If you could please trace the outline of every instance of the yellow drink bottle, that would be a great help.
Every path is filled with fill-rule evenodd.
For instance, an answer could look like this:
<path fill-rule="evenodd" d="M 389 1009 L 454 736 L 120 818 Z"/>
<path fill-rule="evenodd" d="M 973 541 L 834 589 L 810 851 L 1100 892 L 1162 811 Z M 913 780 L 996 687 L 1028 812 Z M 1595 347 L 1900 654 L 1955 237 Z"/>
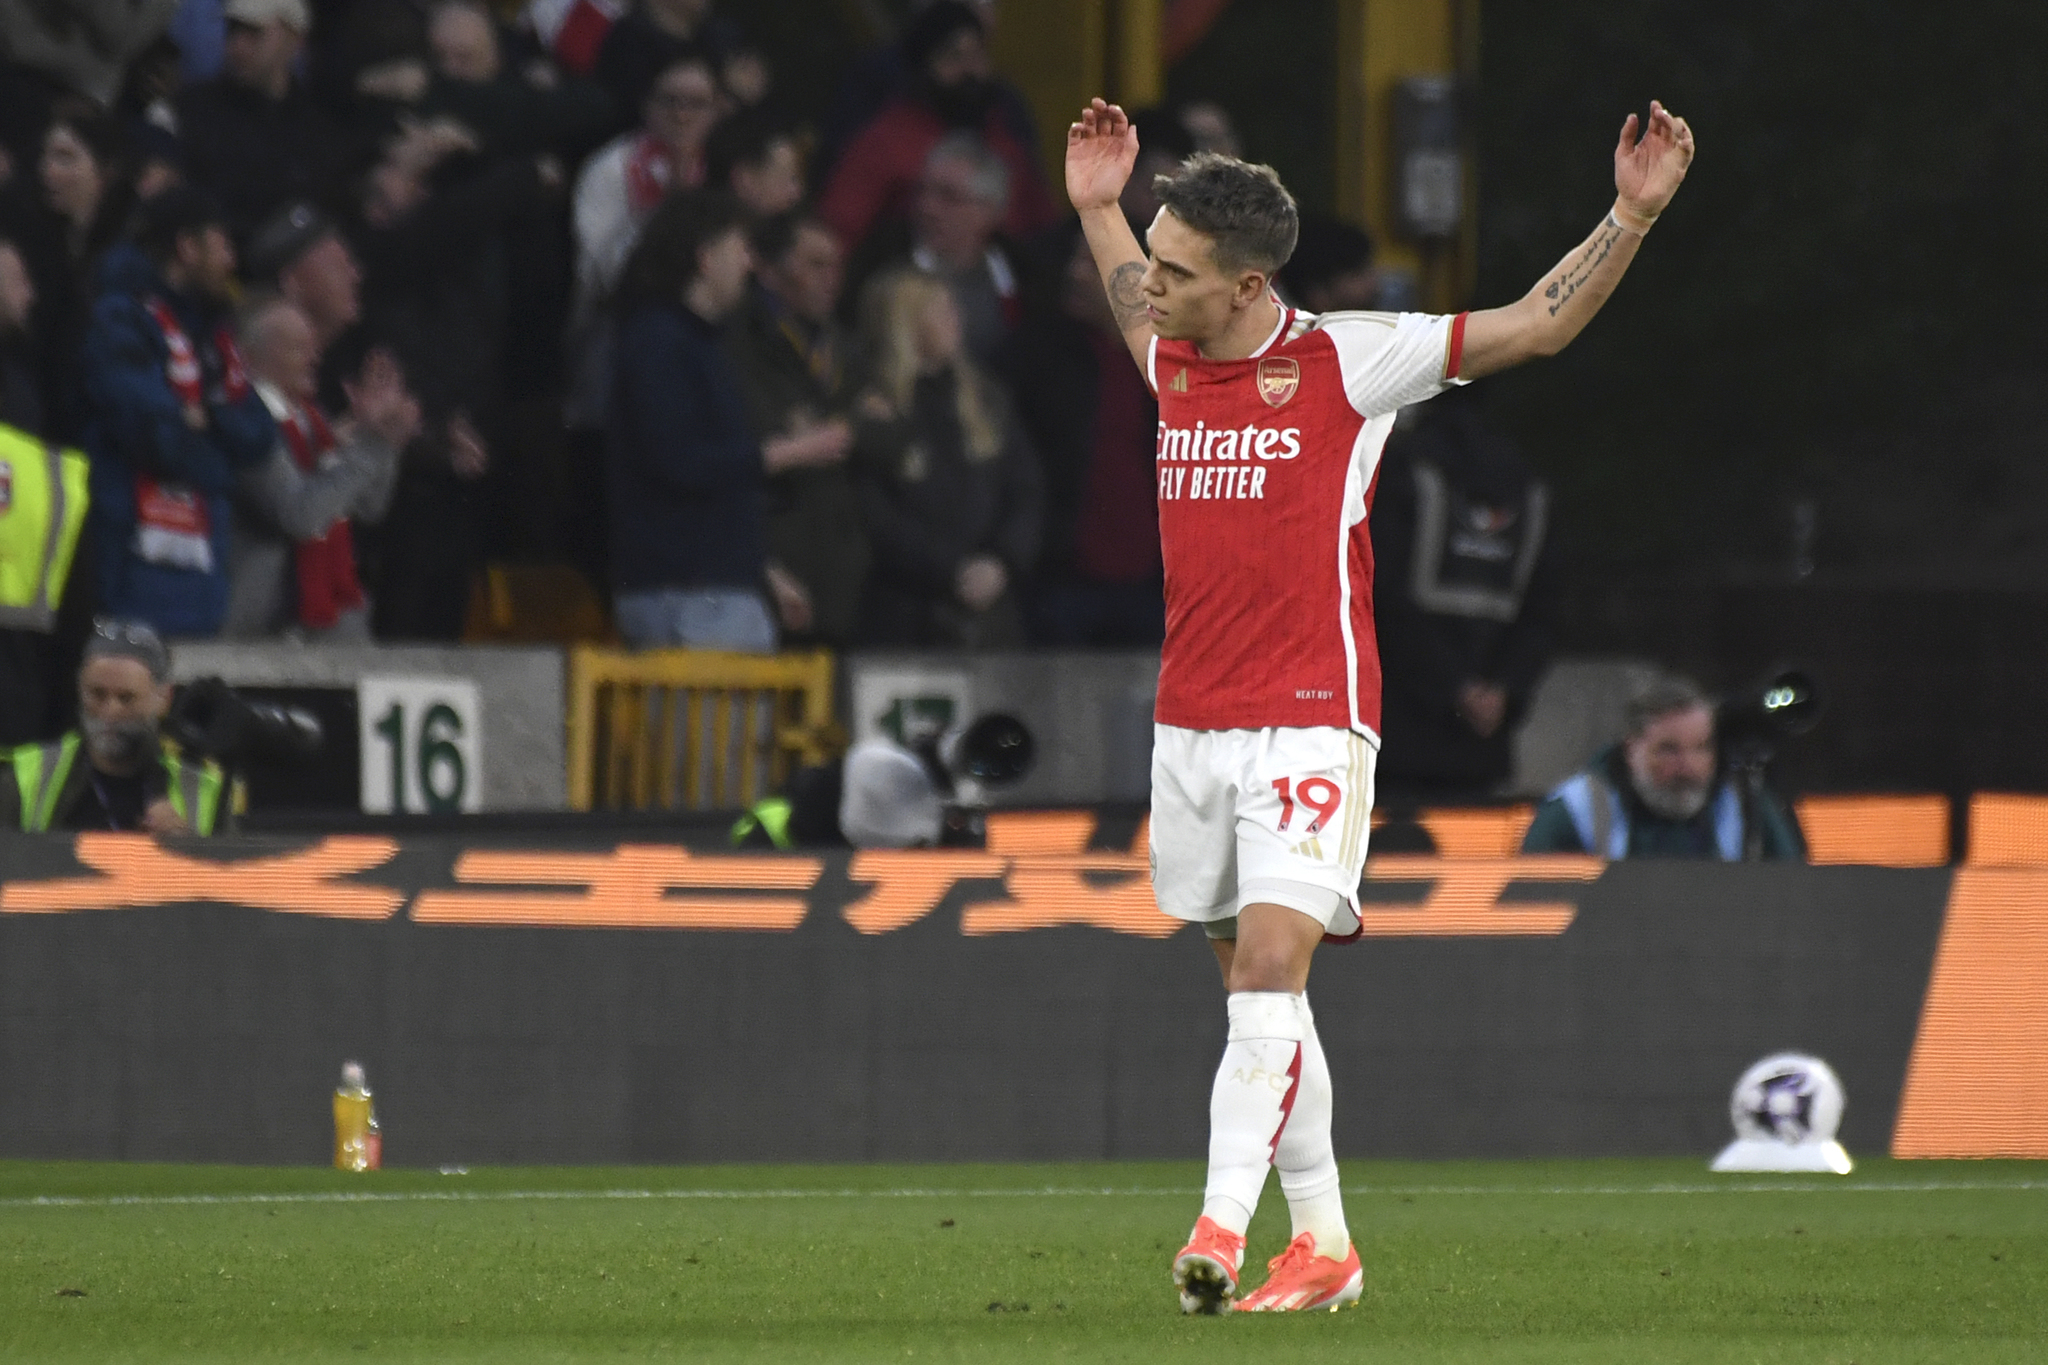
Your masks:
<path fill-rule="evenodd" d="M 359 1062 L 350 1061 L 343 1064 L 340 1084 L 334 1094 L 335 1149 L 334 1164 L 337 1169 L 360 1172 L 381 1166 L 381 1139 L 364 1070 Z"/>

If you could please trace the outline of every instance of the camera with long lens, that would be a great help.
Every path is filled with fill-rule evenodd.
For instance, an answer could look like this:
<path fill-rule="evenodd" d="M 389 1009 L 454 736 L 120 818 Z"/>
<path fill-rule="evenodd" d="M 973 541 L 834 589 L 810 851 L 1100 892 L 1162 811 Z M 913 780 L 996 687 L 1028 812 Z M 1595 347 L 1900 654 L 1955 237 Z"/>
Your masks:
<path fill-rule="evenodd" d="M 1762 682 L 1724 698 L 1716 713 L 1717 733 L 1725 764 L 1744 805 L 1744 860 L 1756 860 L 1762 856 L 1763 823 L 1754 817 L 1764 788 L 1767 768 L 1784 742 L 1807 734 L 1818 724 L 1824 708 L 1821 692 L 1811 675 L 1800 669 L 1780 669 L 1768 674 Z"/>
<path fill-rule="evenodd" d="M 325 740 L 320 721 L 304 709 L 244 697 L 218 677 L 206 677 L 182 687 L 166 719 L 165 731 L 183 750 L 216 761 L 228 770 L 255 764 L 293 766 L 316 758 Z"/>

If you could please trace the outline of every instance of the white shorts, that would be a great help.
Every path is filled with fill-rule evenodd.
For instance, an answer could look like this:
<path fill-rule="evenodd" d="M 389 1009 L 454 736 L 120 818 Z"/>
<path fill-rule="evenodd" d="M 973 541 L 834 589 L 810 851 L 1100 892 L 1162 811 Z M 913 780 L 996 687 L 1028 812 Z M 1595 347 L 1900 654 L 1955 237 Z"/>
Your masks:
<path fill-rule="evenodd" d="M 1205 731 L 1155 724 L 1150 835 L 1152 878 L 1158 907 L 1169 916 L 1210 925 L 1214 935 L 1229 938 L 1233 920 L 1248 903 L 1276 903 L 1308 913 L 1336 937 L 1352 937 L 1360 928 L 1357 895 L 1366 855 L 1376 758 L 1375 744 L 1363 734 L 1332 727 Z"/>

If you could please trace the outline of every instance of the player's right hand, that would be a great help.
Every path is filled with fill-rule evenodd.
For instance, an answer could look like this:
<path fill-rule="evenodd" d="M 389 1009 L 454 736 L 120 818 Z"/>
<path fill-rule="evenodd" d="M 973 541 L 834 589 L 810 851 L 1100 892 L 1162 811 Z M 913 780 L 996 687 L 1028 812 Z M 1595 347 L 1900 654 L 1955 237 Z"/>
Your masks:
<path fill-rule="evenodd" d="M 1096 97 L 1069 129 L 1065 160 L 1066 189 L 1076 211 L 1115 205 L 1133 169 L 1139 148 L 1136 133 L 1123 109 Z"/>

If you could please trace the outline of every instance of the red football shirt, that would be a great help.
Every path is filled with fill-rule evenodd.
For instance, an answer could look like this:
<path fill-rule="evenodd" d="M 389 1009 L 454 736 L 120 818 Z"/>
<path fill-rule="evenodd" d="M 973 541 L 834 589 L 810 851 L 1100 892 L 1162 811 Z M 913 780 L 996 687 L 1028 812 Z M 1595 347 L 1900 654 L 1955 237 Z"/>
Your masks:
<path fill-rule="evenodd" d="M 1206 360 L 1191 343 L 1154 339 L 1146 376 L 1160 399 L 1156 475 L 1168 621 L 1154 718 L 1165 725 L 1206 730 L 1328 726 L 1378 736 L 1382 680 L 1372 613 L 1372 551 L 1366 524 L 1381 453 L 1398 407 L 1433 395 L 1457 379 L 1465 316 L 1339 312 L 1318 316 L 1283 308 L 1273 335 L 1251 358 Z"/>

